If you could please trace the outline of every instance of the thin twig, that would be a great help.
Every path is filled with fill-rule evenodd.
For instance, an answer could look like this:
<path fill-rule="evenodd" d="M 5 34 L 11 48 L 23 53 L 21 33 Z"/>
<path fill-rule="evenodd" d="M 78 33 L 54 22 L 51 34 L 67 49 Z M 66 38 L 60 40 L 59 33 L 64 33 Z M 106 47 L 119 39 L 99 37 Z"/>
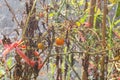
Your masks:
<path fill-rule="evenodd" d="M 73 67 L 73 66 L 70 65 L 71 64 L 68 58 L 66 58 L 69 64 L 70 67 L 76 75 L 79 80 L 81 80 L 80 76 L 78 74 Z"/>
<path fill-rule="evenodd" d="M 15 14 L 13 10 L 9 4 L 6 0 L 4 0 L 6 4 L 6 5 L 13 16 L 13 17 L 18 25 L 18 26 L 22 27 L 17 19 Z"/>
<path fill-rule="evenodd" d="M 13 69 L 15 65 L 14 65 L 8 70 L 11 71 Z M 1 74 L 0 79 L 6 75 L 6 73 L 2 75 Z"/>
<path fill-rule="evenodd" d="M 34 0 L 34 2 L 32 8 L 29 13 L 26 21 L 24 29 L 23 28 L 22 38 L 24 38 L 24 36 L 28 27 L 28 24 L 31 16 L 33 12 L 34 8 L 36 4 L 36 1 L 38 0 Z"/>

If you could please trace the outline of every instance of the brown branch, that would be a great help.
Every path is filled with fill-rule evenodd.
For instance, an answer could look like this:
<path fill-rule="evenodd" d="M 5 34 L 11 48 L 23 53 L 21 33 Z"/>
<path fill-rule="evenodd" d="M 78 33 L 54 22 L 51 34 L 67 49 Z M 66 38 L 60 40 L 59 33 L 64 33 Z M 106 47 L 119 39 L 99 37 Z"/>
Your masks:
<path fill-rule="evenodd" d="M 102 24 L 103 22 L 102 27 L 102 36 L 103 44 L 102 42 L 104 48 L 106 44 L 105 38 L 106 34 L 106 21 L 107 9 L 107 0 L 104 0 L 104 9 L 103 16 L 103 20 Z"/>
<path fill-rule="evenodd" d="M 116 32 L 114 30 L 113 33 L 114 33 L 116 37 L 120 39 L 120 35 Z"/>
<path fill-rule="evenodd" d="M 100 10 L 101 8 L 101 2 L 103 1 L 99 0 L 97 2 L 97 6 Z"/>
<path fill-rule="evenodd" d="M 106 46 L 106 39 L 105 41 L 106 33 L 106 22 L 107 8 L 107 0 L 104 0 L 104 5 L 103 16 L 102 29 L 102 42 L 103 50 L 105 50 Z M 105 55 L 103 55 L 101 61 L 101 71 L 102 75 L 100 76 L 101 78 L 101 80 L 107 80 L 105 77 L 105 70 L 108 70 L 106 69 L 107 65 L 106 63 L 105 65 L 105 60 L 107 56 Z M 106 54 L 106 53 L 105 52 L 105 54 Z"/>
<path fill-rule="evenodd" d="M 89 26 L 92 27 L 93 27 L 94 19 L 94 11 L 96 4 L 96 0 L 90 0 L 90 11 L 89 16 L 90 14 L 89 19 L 90 20 L 88 20 L 91 25 Z"/>
<path fill-rule="evenodd" d="M 86 0 L 85 1 L 84 12 L 88 7 L 88 1 Z"/>

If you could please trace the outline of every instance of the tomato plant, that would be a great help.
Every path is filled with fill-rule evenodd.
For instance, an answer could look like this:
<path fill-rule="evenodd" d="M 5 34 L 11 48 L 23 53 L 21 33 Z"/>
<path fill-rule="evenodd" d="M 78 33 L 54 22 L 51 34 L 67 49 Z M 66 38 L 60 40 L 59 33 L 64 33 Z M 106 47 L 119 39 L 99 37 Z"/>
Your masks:
<path fill-rule="evenodd" d="M 12 61 L 15 61 L 14 65 L 15 65 L 13 69 L 9 69 L 8 71 L 11 76 L 12 80 L 42 80 L 37 78 L 39 75 L 39 71 L 46 71 L 47 75 L 47 79 L 54 80 L 88 80 L 88 79 L 92 80 L 93 78 L 96 80 L 100 79 L 101 80 L 107 80 L 112 79 L 111 75 L 115 73 L 119 76 L 120 73 L 118 73 L 119 69 L 119 65 L 118 63 L 120 59 L 119 50 L 120 52 L 120 45 L 119 47 L 120 41 L 119 28 L 117 28 L 120 22 L 120 20 L 117 20 L 120 12 L 120 2 L 116 0 L 79 0 L 48 0 L 50 1 L 44 0 L 18 0 L 25 4 L 24 10 L 20 8 L 23 13 L 20 17 L 23 20 L 16 20 L 20 18 L 18 17 L 16 11 L 14 12 L 14 8 L 13 11 L 7 0 L 4 0 L 7 7 L 11 14 L 6 15 L 12 16 L 16 23 L 16 28 L 11 32 L 7 31 L 11 34 L 5 34 L 1 32 L 3 36 L 3 40 L 0 40 L 2 56 L 3 66 L 1 64 L 0 68 L 12 64 Z M 117 4 L 116 15 L 112 18 L 109 13 L 110 9 L 112 9 L 115 4 Z M 10 36 L 14 32 L 18 34 L 14 38 Z M 0 69 L 0 78 L 2 71 Z M 2 21 L 0 24 L 5 24 Z M 19 11 L 16 7 L 15 10 Z M 6 64 L 7 60 L 9 64 Z M 7 74 L 4 74 L 6 78 Z M 1 3 L 3 1 L 0 1 L 0 5 Z M 44 70 L 39 70 L 42 68 Z M 3 27 L 5 26 L 7 25 L 3 25 Z M 10 60 L 8 59 L 13 58 Z M 7 55 L 12 54 L 13 55 Z"/>

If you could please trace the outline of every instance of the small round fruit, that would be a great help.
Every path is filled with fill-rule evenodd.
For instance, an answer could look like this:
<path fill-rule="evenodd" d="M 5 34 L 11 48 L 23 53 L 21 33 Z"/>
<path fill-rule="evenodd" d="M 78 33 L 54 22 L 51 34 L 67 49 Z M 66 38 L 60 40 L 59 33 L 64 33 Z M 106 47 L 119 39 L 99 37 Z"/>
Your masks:
<path fill-rule="evenodd" d="M 26 45 L 21 45 L 22 50 L 23 49 L 26 49 Z"/>
<path fill-rule="evenodd" d="M 56 38 L 56 44 L 60 46 L 63 45 L 64 45 L 64 39 L 62 38 Z"/>
<path fill-rule="evenodd" d="M 43 18 L 44 17 L 44 13 L 42 12 L 39 13 L 39 18 Z"/>
<path fill-rule="evenodd" d="M 92 25 L 88 22 L 86 22 L 84 23 L 85 27 L 90 28 L 91 26 Z"/>
<path fill-rule="evenodd" d="M 38 43 L 38 48 L 40 49 L 44 49 L 44 47 L 43 43 Z"/>

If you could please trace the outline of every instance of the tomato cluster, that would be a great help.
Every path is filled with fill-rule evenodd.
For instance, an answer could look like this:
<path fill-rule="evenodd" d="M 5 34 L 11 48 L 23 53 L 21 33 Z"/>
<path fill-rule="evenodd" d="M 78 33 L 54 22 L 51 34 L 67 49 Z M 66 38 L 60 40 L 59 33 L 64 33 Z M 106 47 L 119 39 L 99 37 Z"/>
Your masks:
<path fill-rule="evenodd" d="M 61 46 L 64 45 L 64 38 L 62 38 L 58 37 L 57 39 L 56 37 L 55 43 L 57 46 Z M 37 47 L 42 50 L 45 48 L 44 44 L 41 42 L 37 44 Z"/>

